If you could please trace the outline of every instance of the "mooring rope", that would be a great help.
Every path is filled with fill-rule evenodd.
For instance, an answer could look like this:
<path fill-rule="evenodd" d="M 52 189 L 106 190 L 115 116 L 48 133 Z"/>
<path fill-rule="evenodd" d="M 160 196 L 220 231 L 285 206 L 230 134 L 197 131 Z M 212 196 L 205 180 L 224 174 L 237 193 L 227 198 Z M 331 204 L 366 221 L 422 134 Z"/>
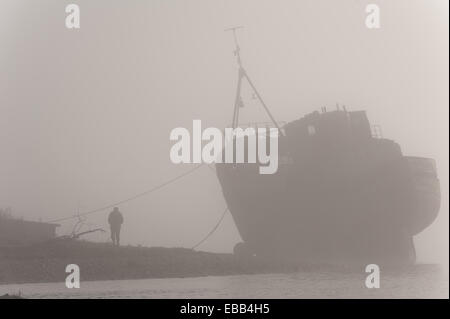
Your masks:
<path fill-rule="evenodd" d="M 103 211 L 136 199 L 154 192 L 192 173 L 201 167 L 204 164 L 202 163 L 189 170 L 184 173 L 177 176 L 146 191 L 140 193 L 133 196 L 117 202 L 101 207 L 79 214 L 66 217 L 52 220 L 48 221 L 48 223 L 54 223 L 68 220 L 92 214 Z"/>
<path fill-rule="evenodd" d="M 190 249 L 194 249 L 201 245 L 204 242 L 214 233 L 221 223 L 226 215 L 227 211 L 228 213 L 228 208 L 226 208 L 222 214 L 222 215 L 217 223 L 211 231 L 201 240 L 195 245 Z"/>
<path fill-rule="evenodd" d="M 170 184 L 175 182 L 184 177 L 192 173 L 205 164 L 202 163 L 187 171 L 186 172 L 175 177 L 146 191 L 140 193 L 126 199 L 98 208 L 79 214 L 74 215 L 49 221 L 49 223 L 54 223 L 73 219 L 103 211 L 136 199 L 143 196 L 150 194 Z M 220 218 L 216 224 L 207 235 L 202 238 L 198 243 L 191 247 L 192 251 L 199 246 L 212 236 L 218 228 L 222 222 L 228 211 L 228 206 L 223 212 Z M 214 172 L 214 169 L 207 165 L 210 170 Z"/>

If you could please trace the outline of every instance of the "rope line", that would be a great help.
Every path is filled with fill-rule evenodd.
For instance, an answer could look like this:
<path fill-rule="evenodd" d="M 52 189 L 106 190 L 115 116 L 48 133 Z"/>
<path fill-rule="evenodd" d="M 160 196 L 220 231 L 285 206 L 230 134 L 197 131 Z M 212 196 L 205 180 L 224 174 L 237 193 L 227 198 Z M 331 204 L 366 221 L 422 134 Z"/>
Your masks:
<path fill-rule="evenodd" d="M 140 193 L 133 196 L 120 201 L 79 214 L 62 218 L 51 220 L 47 222 L 54 223 L 73 219 L 103 211 L 136 199 L 154 192 L 192 173 L 205 164 L 202 163 L 187 171 L 186 172 L 175 177 L 146 191 Z M 195 245 L 191 249 L 193 250 L 205 242 L 209 237 L 213 235 L 220 225 L 225 217 L 228 210 L 228 206 L 223 212 L 220 218 L 214 227 Z M 213 168 L 208 165 L 207 166 L 211 171 L 215 172 Z"/>
<path fill-rule="evenodd" d="M 226 214 L 228 211 L 228 207 L 227 207 L 222 214 L 221 218 L 219 220 L 212 230 L 201 240 L 195 245 L 190 249 L 194 249 L 201 245 L 204 242 L 215 232 L 223 220 L 226 215 Z"/>
<path fill-rule="evenodd" d="M 51 220 L 47 223 L 54 223 L 68 220 L 92 214 L 103 211 L 136 199 L 143 196 L 147 195 L 160 189 L 186 176 L 192 173 L 201 167 L 204 164 L 202 163 L 189 170 L 184 173 L 177 176 L 148 190 L 118 202 L 114 203 L 101 207 L 79 214 L 67 217 Z"/>

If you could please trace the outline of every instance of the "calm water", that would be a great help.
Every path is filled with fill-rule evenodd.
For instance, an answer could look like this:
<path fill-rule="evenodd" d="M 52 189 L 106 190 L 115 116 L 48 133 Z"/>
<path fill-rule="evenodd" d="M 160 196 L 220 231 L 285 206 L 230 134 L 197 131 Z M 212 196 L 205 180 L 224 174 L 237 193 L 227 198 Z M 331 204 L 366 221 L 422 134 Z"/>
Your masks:
<path fill-rule="evenodd" d="M 307 272 L 287 274 L 243 275 L 236 276 L 184 278 L 102 281 L 81 282 L 81 289 L 67 289 L 64 283 L 8 285 L 0 285 L 0 294 L 21 292 L 24 297 L 31 298 L 449 298 L 449 290 L 448 268 L 432 265 L 420 265 L 405 271 L 399 271 L 381 272 L 381 287 L 377 289 L 366 289 L 365 284 L 366 273 L 332 272 Z"/>

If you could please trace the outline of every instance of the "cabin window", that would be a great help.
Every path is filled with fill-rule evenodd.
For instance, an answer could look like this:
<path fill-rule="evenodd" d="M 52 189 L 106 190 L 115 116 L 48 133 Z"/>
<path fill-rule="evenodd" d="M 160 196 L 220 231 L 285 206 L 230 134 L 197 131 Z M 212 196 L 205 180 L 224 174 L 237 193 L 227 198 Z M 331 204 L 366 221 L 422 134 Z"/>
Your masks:
<path fill-rule="evenodd" d="M 315 135 L 316 131 L 315 127 L 312 125 L 308 125 L 308 133 L 310 136 Z"/>

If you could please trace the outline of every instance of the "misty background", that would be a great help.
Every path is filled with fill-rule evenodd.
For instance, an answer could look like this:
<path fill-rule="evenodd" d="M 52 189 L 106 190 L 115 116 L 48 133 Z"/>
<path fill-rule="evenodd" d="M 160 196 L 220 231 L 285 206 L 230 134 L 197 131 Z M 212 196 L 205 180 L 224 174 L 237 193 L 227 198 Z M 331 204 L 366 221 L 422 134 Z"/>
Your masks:
<path fill-rule="evenodd" d="M 448 0 L 376 0 L 368 1 L 346 0 L 271 1 L 267 0 L 136 0 L 120 1 L 0 0 L 0 207 L 12 207 L 14 216 L 44 221 L 68 216 L 116 202 L 151 188 L 192 168 L 189 164 L 177 165 L 171 163 L 169 132 L 179 125 L 191 129 L 193 119 L 201 119 L 203 126 L 224 127 L 231 123 L 237 72 L 232 35 L 222 30 L 238 24 L 246 27 L 238 33 L 244 65 L 277 120 L 291 121 L 327 105 L 330 110 L 338 103 L 350 110 L 366 109 L 371 123 L 381 125 L 384 137 L 392 139 L 400 144 L 405 155 L 430 157 L 436 159 L 442 194 L 441 212 L 437 220 L 415 239 L 419 262 L 448 262 L 448 169 L 449 165 L 448 116 Z M 226 205 L 216 177 L 206 166 L 191 175 L 153 194 L 120 206 L 125 219 L 122 231 L 122 244 L 191 247 L 214 226 Z M 219 229 L 200 249 L 228 253 L 240 238 L 229 214 Z M 248 91 L 243 94 L 246 107 L 241 110 L 241 122 L 267 121 L 266 114 Z M 77 3 L 81 10 L 81 30 L 65 29 L 65 5 Z M 379 4 L 381 11 L 381 29 L 371 30 L 365 27 L 365 6 L 370 3 Z M 86 222 L 107 229 L 107 210 L 90 216 Z M 67 234 L 75 224 L 74 220 L 62 223 L 58 234 Z M 85 237 L 92 240 L 105 241 L 110 237 L 106 234 Z"/>

